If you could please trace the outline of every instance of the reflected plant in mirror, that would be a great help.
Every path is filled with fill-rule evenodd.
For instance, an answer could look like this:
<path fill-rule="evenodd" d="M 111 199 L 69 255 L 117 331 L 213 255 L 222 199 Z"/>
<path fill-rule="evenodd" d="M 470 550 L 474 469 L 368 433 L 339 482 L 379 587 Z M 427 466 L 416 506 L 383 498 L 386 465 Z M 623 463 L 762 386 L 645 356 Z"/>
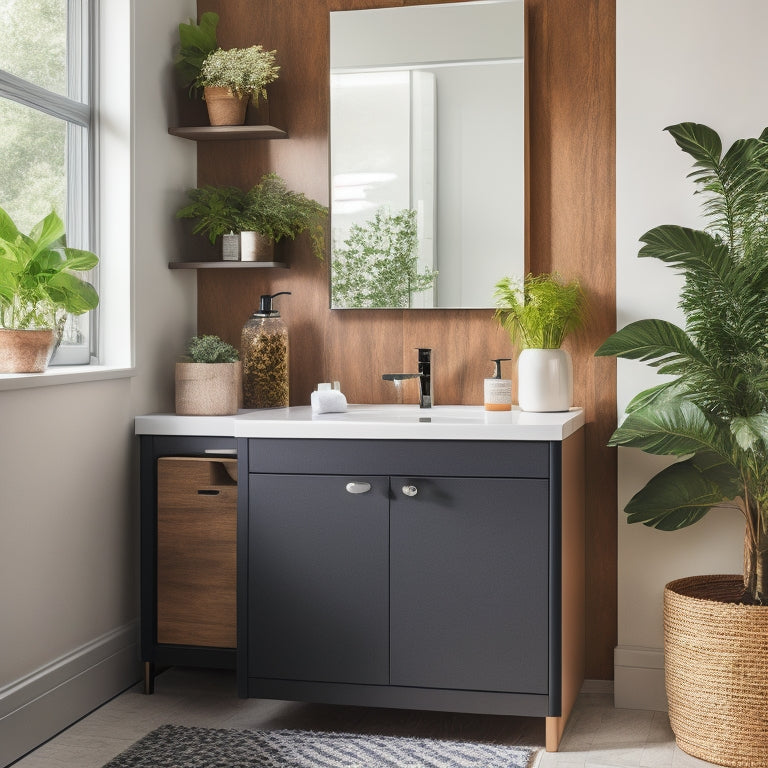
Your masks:
<path fill-rule="evenodd" d="M 372 218 L 360 224 L 353 224 L 344 243 L 334 249 L 332 263 L 332 301 L 335 308 L 410 308 L 414 295 L 431 288 L 437 275 L 437 271 L 426 268 L 419 272 L 416 210 L 403 209 L 393 213 L 382 207 L 375 212 Z"/>
<path fill-rule="evenodd" d="M 465 2 L 334 12 L 330 13 L 330 138 L 332 262 L 331 287 L 331 308 L 391 307 L 396 308 L 487 308 L 498 274 L 524 272 L 525 147 L 524 0 L 484 0 Z M 369 227 L 380 209 L 394 212 L 411 211 L 416 223 L 415 270 L 409 270 L 412 279 L 408 301 L 402 291 L 374 291 L 371 281 L 357 280 L 362 295 L 354 296 L 356 276 L 351 274 L 348 240 L 360 237 L 358 227 Z"/>

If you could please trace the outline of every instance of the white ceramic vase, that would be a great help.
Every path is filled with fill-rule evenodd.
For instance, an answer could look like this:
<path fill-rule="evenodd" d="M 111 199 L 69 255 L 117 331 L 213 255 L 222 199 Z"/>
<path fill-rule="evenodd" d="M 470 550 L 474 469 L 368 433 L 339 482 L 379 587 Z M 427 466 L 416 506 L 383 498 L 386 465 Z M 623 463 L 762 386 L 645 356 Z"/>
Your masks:
<path fill-rule="evenodd" d="M 525 349 L 520 354 L 518 360 L 518 400 L 521 410 L 532 412 L 555 412 L 566 411 L 572 406 L 573 392 L 573 372 L 570 354 L 565 349 Z"/>

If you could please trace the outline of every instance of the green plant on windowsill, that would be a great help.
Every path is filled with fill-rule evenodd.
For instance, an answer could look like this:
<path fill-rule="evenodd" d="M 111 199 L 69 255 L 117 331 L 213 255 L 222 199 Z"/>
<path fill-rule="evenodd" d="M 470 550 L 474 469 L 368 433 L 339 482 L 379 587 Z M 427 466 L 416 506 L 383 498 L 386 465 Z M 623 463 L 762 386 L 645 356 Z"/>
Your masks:
<path fill-rule="evenodd" d="M 6 211 L 0 208 L 0 327 L 15 330 L 38 329 L 51 329 L 60 335 L 68 314 L 78 315 L 93 309 L 99 304 L 98 295 L 94 287 L 75 273 L 87 271 L 97 266 L 98 258 L 93 252 L 67 247 L 64 224 L 56 213 L 52 212 L 34 226 L 29 235 L 22 234 Z"/>
<path fill-rule="evenodd" d="M 409 308 L 413 294 L 431 288 L 438 274 L 436 270 L 418 271 L 418 235 L 415 209 L 403 209 L 393 213 L 381 207 L 370 220 L 352 226 L 345 242 L 334 249 L 332 269 L 332 301 L 335 308 Z"/>
<path fill-rule="evenodd" d="M 534 275 L 527 273 L 522 284 L 510 277 L 505 277 L 496 284 L 495 298 L 497 307 L 495 317 L 510 336 L 512 343 L 521 349 L 559 349 L 567 335 L 582 326 L 585 316 L 585 298 L 578 280 L 565 281 L 556 273 Z"/>

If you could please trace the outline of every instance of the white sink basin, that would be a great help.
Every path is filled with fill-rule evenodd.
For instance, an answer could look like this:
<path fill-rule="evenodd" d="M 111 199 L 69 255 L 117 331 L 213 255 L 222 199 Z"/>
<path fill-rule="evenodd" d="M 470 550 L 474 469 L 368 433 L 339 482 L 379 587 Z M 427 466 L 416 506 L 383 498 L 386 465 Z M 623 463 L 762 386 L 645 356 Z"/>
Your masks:
<path fill-rule="evenodd" d="M 350 405 L 348 411 L 343 413 L 314 414 L 309 406 L 242 411 L 233 416 L 177 416 L 173 414 L 155 414 L 136 417 L 135 434 L 221 436 L 247 438 L 369 439 L 453 440 L 563 440 L 584 424 L 584 412 L 577 408 L 561 413 L 535 413 L 523 412 L 516 408 L 508 412 L 488 412 L 481 406 L 439 405 L 423 410 L 417 405 Z"/>
<path fill-rule="evenodd" d="M 521 412 L 518 408 L 508 412 L 488 412 L 481 406 L 446 405 L 423 409 L 416 405 L 350 405 L 345 413 L 314 414 L 309 407 L 243 412 L 235 420 L 235 437 L 285 437 L 353 439 L 488 439 L 559 440 L 565 438 L 583 424 L 583 412 L 579 408 L 563 413 L 537 414 Z"/>

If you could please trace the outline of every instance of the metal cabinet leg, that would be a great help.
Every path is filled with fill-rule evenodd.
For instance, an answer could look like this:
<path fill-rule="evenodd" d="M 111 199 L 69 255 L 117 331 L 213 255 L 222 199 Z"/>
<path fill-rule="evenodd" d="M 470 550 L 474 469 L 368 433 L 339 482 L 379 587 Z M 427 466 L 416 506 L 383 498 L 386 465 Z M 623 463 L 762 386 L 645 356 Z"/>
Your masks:
<path fill-rule="evenodd" d="M 153 662 L 144 662 L 144 685 L 143 690 L 144 694 L 149 695 L 154 693 L 155 670 L 155 666 Z"/>

